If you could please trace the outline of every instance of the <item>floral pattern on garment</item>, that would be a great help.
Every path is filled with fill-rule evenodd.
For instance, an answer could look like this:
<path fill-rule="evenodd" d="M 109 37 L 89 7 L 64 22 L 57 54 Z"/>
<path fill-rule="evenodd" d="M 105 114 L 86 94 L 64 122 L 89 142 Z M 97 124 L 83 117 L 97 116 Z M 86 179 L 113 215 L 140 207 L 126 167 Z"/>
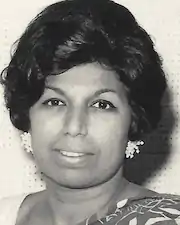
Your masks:
<path fill-rule="evenodd" d="M 91 218 L 84 224 L 89 225 L 145 225 L 180 225 L 180 197 L 171 195 L 157 195 L 157 196 L 138 198 L 140 199 L 135 199 L 124 200 L 117 203 L 117 207 L 114 207 L 112 213 L 109 213 L 103 218 L 95 221 L 95 218 Z"/>

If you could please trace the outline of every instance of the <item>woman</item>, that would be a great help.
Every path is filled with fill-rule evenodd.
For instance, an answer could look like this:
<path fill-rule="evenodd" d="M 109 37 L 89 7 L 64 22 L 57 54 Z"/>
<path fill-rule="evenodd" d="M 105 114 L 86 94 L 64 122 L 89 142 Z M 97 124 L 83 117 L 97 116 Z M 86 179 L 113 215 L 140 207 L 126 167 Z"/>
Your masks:
<path fill-rule="evenodd" d="M 12 199 L 1 200 L 1 224 L 12 225 L 28 225 L 111 224 L 180 224 L 180 200 L 179 196 L 161 195 L 127 181 L 123 176 L 123 166 L 124 156 L 132 158 L 142 144 L 144 135 L 156 127 L 161 115 L 160 102 L 166 86 L 166 82 L 159 57 L 148 34 L 139 26 L 133 16 L 126 8 L 108 0 L 68 0 L 51 5 L 43 10 L 29 25 L 19 41 L 10 63 L 2 74 L 2 80 L 5 90 L 5 99 L 12 123 L 15 127 L 24 132 L 21 139 L 27 151 L 32 152 L 34 159 L 43 175 L 46 183 L 46 190 L 37 193 L 25 195 Z"/>

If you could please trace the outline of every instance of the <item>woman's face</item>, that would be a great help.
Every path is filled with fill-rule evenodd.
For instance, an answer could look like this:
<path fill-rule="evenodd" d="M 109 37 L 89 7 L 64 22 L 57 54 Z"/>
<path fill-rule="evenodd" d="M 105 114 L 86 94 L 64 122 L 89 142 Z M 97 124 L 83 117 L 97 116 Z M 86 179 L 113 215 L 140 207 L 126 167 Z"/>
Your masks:
<path fill-rule="evenodd" d="M 117 80 L 115 72 L 106 69 L 97 64 L 93 63 L 75 67 L 57 76 L 49 76 L 46 81 L 45 90 L 41 98 L 30 108 L 30 117 L 31 127 L 30 132 L 32 136 L 32 144 L 35 159 L 40 169 L 45 175 L 61 185 L 61 186 L 73 188 L 80 188 L 94 186 L 105 182 L 112 178 L 122 167 L 128 132 L 131 120 L 131 113 L 127 98 L 125 89 L 122 83 Z"/>

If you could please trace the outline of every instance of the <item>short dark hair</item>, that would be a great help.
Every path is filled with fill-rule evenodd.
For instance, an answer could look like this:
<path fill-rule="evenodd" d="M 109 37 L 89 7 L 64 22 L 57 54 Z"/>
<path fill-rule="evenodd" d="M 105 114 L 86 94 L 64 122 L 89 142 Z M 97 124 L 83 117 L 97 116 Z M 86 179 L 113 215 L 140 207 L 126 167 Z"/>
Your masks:
<path fill-rule="evenodd" d="M 67 1 L 58 2 L 47 7 L 31 22 L 17 43 L 16 49 L 8 66 L 1 74 L 1 80 L 5 88 L 5 99 L 7 108 L 9 109 L 11 121 L 15 127 L 23 131 L 28 131 L 30 127 L 29 114 L 30 107 L 39 99 L 43 92 L 46 77 L 51 74 L 56 75 L 65 71 L 75 66 L 87 63 L 97 62 L 115 71 L 119 75 L 119 80 L 123 82 L 129 91 L 128 93 L 129 103 L 132 109 L 132 122 L 129 133 L 129 140 L 138 140 L 141 136 L 155 128 L 161 117 L 161 99 L 166 86 L 166 81 L 164 73 L 162 69 L 162 62 L 154 47 L 152 40 L 145 30 L 138 24 L 134 17 L 127 8 L 112 1 L 108 0 L 65 0 Z"/>

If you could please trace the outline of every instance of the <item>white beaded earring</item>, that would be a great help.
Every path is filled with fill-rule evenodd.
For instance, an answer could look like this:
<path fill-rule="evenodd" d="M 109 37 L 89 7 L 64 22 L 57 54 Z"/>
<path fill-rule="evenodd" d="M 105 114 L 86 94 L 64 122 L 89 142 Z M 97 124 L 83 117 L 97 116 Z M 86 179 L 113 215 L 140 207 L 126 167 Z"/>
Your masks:
<path fill-rule="evenodd" d="M 22 146 L 27 153 L 29 153 L 33 154 L 33 151 L 31 145 L 31 136 L 29 132 L 25 132 L 20 135 L 21 139 L 21 142 Z"/>
<path fill-rule="evenodd" d="M 139 154 L 140 153 L 139 146 L 144 145 L 144 141 L 140 140 L 142 141 L 128 141 L 125 153 L 126 158 L 133 158 L 135 153 Z"/>

